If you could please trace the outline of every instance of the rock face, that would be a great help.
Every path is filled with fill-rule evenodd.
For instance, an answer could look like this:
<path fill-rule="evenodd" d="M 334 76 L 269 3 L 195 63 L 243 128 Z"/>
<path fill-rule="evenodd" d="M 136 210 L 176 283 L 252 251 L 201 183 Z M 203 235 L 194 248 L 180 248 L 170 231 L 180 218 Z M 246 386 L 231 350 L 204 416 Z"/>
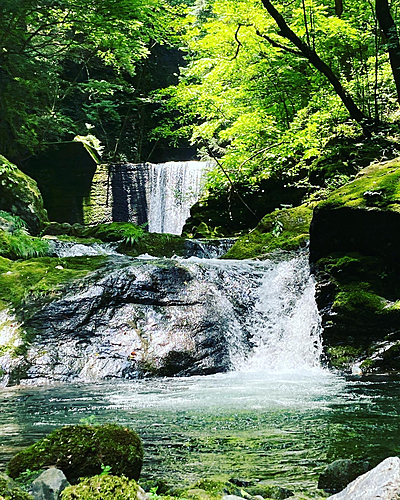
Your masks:
<path fill-rule="evenodd" d="M 329 500 L 373 500 L 377 499 L 384 500 L 397 500 L 400 496 L 400 457 L 389 457 L 372 470 L 361 476 L 356 479 L 351 483 L 341 492 L 329 497 Z"/>
<path fill-rule="evenodd" d="M 11 163 L 4 157 L 0 155 L 0 209 L 21 217 L 26 223 L 31 233 L 36 235 L 43 227 L 44 223 L 48 221 L 47 213 L 43 205 L 43 199 L 35 181 L 19 170 L 15 165 Z"/>
<path fill-rule="evenodd" d="M 333 493 L 340 491 L 360 475 L 368 471 L 369 467 L 369 462 L 357 462 L 347 459 L 340 459 L 328 465 L 325 470 L 321 474 L 318 483 L 318 488 Z"/>
<path fill-rule="evenodd" d="M 62 491 L 66 488 L 69 484 L 63 472 L 57 468 L 51 467 L 51 468 L 43 472 L 38 478 L 34 480 L 31 486 L 31 492 L 35 499 L 36 500 L 58 500 Z"/>
<path fill-rule="evenodd" d="M 354 181 L 333 192 L 330 197 L 315 209 L 310 229 L 310 257 L 317 282 L 316 298 L 322 317 L 325 344 L 332 365 L 342 369 L 350 368 L 356 360 L 361 360 L 361 371 L 375 371 L 398 370 L 400 366 L 395 354 L 399 342 L 400 316 L 400 294 L 398 250 L 400 243 L 400 160 L 394 160 L 381 164 L 375 164 L 361 171 Z M 381 350 L 382 343 L 389 343 L 392 350 L 387 356 L 390 360 L 390 366 L 367 358 Z"/>
<path fill-rule="evenodd" d="M 50 381 L 95 380 L 115 378 L 135 378 L 148 375 L 163 375 L 161 376 L 207 374 L 225 371 L 231 367 L 232 359 L 237 352 L 243 353 L 248 347 L 244 310 L 251 306 L 250 281 L 260 279 L 256 276 L 246 277 L 230 266 L 161 260 L 143 260 L 112 256 L 104 267 L 58 293 L 61 297 L 47 304 L 33 300 L 25 304 L 19 329 L 25 331 L 23 348 L 19 348 L 18 355 L 0 357 L 4 383 L 41 383 Z"/>

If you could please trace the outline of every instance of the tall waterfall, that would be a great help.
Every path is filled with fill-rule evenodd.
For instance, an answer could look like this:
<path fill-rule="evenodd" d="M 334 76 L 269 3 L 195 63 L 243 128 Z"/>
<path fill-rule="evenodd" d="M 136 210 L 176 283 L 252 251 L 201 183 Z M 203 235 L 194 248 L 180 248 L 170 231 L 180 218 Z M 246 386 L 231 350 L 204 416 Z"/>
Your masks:
<path fill-rule="evenodd" d="M 150 191 L 148 209 L 148 228 L 150 232 L 177 234 L 181 234 L 185 222 L 190 215 L 190 209 L 197 201 L 201 192 L 203 175 L 208 163 L 206 162 L 188 161 L 190 162 L 169 162 L 161 164 L 150 164 L 149 181 Z"/>

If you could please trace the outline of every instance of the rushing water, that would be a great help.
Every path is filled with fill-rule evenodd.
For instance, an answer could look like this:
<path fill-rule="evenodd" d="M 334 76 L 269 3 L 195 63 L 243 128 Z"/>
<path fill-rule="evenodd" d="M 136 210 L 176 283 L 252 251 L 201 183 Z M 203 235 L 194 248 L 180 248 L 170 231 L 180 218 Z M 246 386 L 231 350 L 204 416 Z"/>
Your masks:
<path fill-rule="evenodd" d="M 135 428 L 144 440 L 145 462 L 142 474 L 143 481 L 163 480 L 173 485 L 187 485 L 199 479 L 219 476 L 252 480 L 270 480 L 295 491 L 318 495 L 316 488 L 319 473 L 327 463 L 339 458 L 366 459 L 374 465 L 385 457 L 400 454 L 399 410 L 399 380 L 346 379 L 321 368 L 318 361 L 321 352 L 320 325 L 314 298 L 314 283 L 309 274 L 306 254 L 280 262 L 231 262 L 191 260 L 182 262 L 197 273 L 202 273 L 207 283 L 215 282 L 229 308 L 234 296 L 242 304 L 247 304 L 251 314 L 243 309 L 241 322 L 254 348 L 251 356 L 241 357 L 241 344 L 230 330 L 231 352 L 237 370 L 228 373 L 201 377 L 150 379 L 50 386 L 38 388 L 8 388 L 0 391 L 0 461 L 2 465 L 20 448 L 30 444 L 61 425 L 78 423 L 83 419 L 93 418 L 99 423 L 112 421 Z"/>
<path fill-rule="evenodd" d="M 160 233 L 181 234 L 184 225 L 190 214 L 190 209 L 197 201 L 201 192 L 205 170 L 209 166 L 209 162 L 188 161 L 190 162 L 169 162 L 161 164 L 150 164 L 150 193 L 148 215 L 148 228 L 150 232 Z"/>

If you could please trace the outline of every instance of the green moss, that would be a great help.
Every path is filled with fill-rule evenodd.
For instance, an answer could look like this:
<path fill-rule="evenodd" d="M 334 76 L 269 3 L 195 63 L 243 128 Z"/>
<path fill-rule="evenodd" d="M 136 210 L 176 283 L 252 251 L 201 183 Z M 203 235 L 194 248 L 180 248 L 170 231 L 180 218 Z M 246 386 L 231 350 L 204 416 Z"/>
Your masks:
<path fill-rule="evenodd" d="M 3 473 L 0 473 L 0 500 L 33 500 L 33 497 L 29 494 L 20 489 L 18 485 Z"/>
<path fill-rule="evenodd" d="M 14 260 L 19 259 L 27 259 L 35 257 L 45 256 L 49 254 L 49 244 L 47 240 L 40 238 L 30 236 L 25 230 L 20 229 L 11 234 L 0 230 L 0 256 Z"/>
<path fill-rule="evenodd" d="M 363 349 L 352 346 L 346 345 L 344 346 L 331 346 L 327 348 L 326 352 L 330 366 L 337 369 L 345 369 L 352 365 L 363 353 Z"/>
<path fill-rule="evenodd" d="M 124 243 L 119 246 L 117 250 L 134 257 L 147 253 L 156 257 L 165 257 L 169 258 L 175 255 L 180 256 L 184 255 L 185 245 L 185 239 L 179 236 L 170 234 L 146 233 L 142 237 L 132 245 L 128 245 Z"/>
<path fill-rule="evenodd" d="M 321 202 L 320 207 L 327 208 L 354 207 L 358 208 L 377 207 L 398 212 L 400 211 L 399 203 L 400 199 L 400 162 L 399 159 L 373 165 L 362 170 L 355 180 L 333 192 L 325 201 Z"/>
<path fill-rule="evenodd" d="M 143 450 L 140 438 L 135 432 L 127 428 L 112 424 L 98 426 L 80 425 L 66 427 L 56 430 L 43 439 L 15 455 L 8 465 L 7 472 L 12 478 L 16 478 L 28 469 L 33 470 L 53 465 L 61 469 L 71 483 L 75 483 L 79 477 L 92 476 L 101 473 L 103 464 L 110 466 L 114 475 L 125 475 L 130 479 L 138 480 L 143 462 Z"/>
<path fill-rule="evenodd" d="M 138 487 L 136 482 L 133 480 L 129 480 L 125 477 L 119 477 L 108 475 L 97 475 L 92 477 L 83 479 L 78 485 L 68 487 L 62 492 L 61 499 L 66 500 L 136 500 Z"/>
<path fill-rule="evenodd" d="M 336 296 L 333 305 L 333 310 L 337 312 L 343 312 L 361 315 L 378 313 L 382 312 L 387 302 L 381 297 L 371 292 L 361 289 L 367 285 L 360 283 L 360 289 L 351 289 L 340 291 Z"/>
<path fill-rule="evenodd" d="M 0 305 L 10 304 L 15 307 L 19 307 L 25 299 L 44 297 L 51 300 L 57 297 L 61 289 L 67 284 L 77 279 L 84 277 L 90 272 L 102 266 L 107 260 L 107 256 L 94 256 L 86 257 L 57 258 L 46 257 L 14 262 L 0 256 Z"/>
<path fill-rule="evenodd" d="M 234 259 L 259 258 L 279 249 L 286 250 L 295 250 L 305 245 L 309 238 L 309 227 L 311 222 L 314 204 L 308 204 L 293 208 L 278 210 L 265 216 L 255 229 L 248 234 L 240 238 L 227 253 L 223 258 Z"/>
<path fill-rule="evenodd" d="M 10 211 L 15 215 L 20 216 L 26 223 L 33 234 L 37 234 L 43 226 L 48 220 L 46 211 L 43 206 L 43 199 L 35 181 L 21 171 L 4 157 L 0 155 L 0 209 Z"/>

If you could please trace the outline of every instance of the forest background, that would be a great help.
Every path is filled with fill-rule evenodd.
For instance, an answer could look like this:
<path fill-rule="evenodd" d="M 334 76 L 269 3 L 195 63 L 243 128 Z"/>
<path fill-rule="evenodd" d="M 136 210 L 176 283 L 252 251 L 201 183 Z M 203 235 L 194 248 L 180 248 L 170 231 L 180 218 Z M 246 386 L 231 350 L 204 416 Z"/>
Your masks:
<path fill-rule="evenodd" d="M 400 2 L 383 0 L 292 0 L 284 2 L 264 0 L 102 0 L 2 0 L 0 7 L 0 152 L 19 165 L 54 145 L 81 136 L 97 148 L 106 162 L 151 161 L 154 150 L 162 144 L 177 150 L 194 146 L 199 157 L 213 157 L 218 163 L 208 179 L 208 191 L 216 193 L 230 189 L 253 192 L 259 189 L 265 179 L 277 178 L 288 186 L 303 187 L 308 199 L 318 199 L 326 192 L 345 183 L 373 159 L 387 159 L 397 155 L 400 148 L 398 133 L 400 82 L 400 46 L 397 27 Z"/>

